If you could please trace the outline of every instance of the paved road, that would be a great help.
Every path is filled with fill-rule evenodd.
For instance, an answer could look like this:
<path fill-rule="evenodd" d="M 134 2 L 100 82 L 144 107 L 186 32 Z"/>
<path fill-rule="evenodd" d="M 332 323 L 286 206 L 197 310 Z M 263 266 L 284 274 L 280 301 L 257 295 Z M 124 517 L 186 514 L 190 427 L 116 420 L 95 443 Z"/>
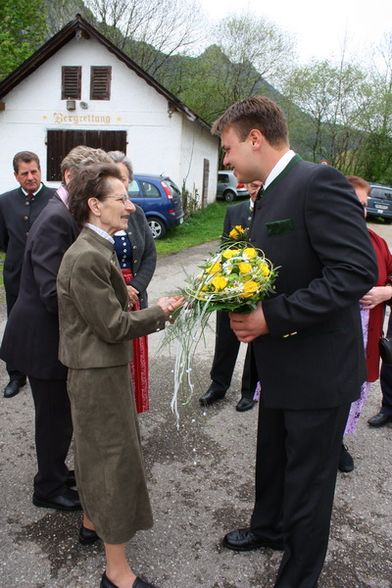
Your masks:
<path fill-rule="evenodd" d="M 222 550 L 220 539 L 228 529 L 247 523 L 252 509 L 257 409 L 241 414 L 234 410 L 240 384 L 241 364 L 236 369 L 232 389 L 222 403 L 207 410 L 200 409 L 197 398 L 208 387 L 213 341 L 213 329 L 204 343 L 200 344 L 194 370 L 197 390 L 191 402 L 181 410 L 180 430 L 176 428 L 169 406 L 172 392 L 172 371 L 174 359 L 167 349 L 157 352 L 162 337 L 156 334 L 150 338 L 151 372 L 151 411 L 140 416 L 146 466 L 155 519 L 154 529 L 139 533 L 128 545 L 129 558 L 136 571 L 163 588 L 272 588 L 280 556 L 272 551 L 238 554 Z M 6 401 L 0 398 L 1 429 L 0 434 L 0 475 L 1 485 L 0 540 L 1 544 L 0 587 L 14 588 L 97 588 L 104 564 L 102 546 L 82 547 L 76 542 L 79 515 L 35 508 L 31 503 L 32 483 L 35 467 L 33 436 L 33 408 L 30 392 L 27 386 L 17 397 Z M 355 471 L 350 474 L 339 474 L 328 556 L 318 588 L 392 588 L 392 490 L 391 427 L 371 431 L 365 420 L 378 409 L 380 398 L 379 385 L 374 384 L 358 432 L 348 443 L 355 459 Z M 150 302 L 182 285 L 186 270 L 190 274 L 214 246 L 210 244 L 159 259 L 157 271 L 150 289 Z M 392 243 L 392 228 L 378 225 L 374 228 Z M 6 372 L 1 365 L 0 384 L 6 384 Z M 3 303 L 0 307 L 4 319 Z"/>

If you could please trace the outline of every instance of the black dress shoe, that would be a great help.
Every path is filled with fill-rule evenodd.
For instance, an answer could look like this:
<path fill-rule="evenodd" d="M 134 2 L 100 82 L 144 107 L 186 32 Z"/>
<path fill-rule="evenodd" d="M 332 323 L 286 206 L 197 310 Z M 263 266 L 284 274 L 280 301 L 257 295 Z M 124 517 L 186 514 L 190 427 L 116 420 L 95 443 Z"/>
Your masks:
<path fill-rule="evenodd" d="M 282 541 L 272 541 L 262 537 L 258 537 L 252 532 L 250 528 L 244 528 L 242 529 L 236 529 L 226 534 L 223 540 L 223 545 L 231 550 L 240 551 L 249 551 L 264 548 L 270 548 L 274 550 L 284 550 L 284 545 Z"/>
<path fill-rule="evenodd" d="M 82 524 L 79 530 L 79 542 L 83 545 L 90 545 L 94 543 L 100 539 L 95 530 L 92 530 L 85 527 Z"/>
<path fill-rule="evenodd" d="M 18 394 L 20 390 L 26 383 L 26 379 L 22 380 L 16 379 L 11 379 L 4 389 L 4 397 L 6 398 L 10 398 Z"/>
<path fill-rule="evenodd" d="M 342 445 L 341 452 L 340 454 L 338 466 L 339 471 L 343 472 L 348 473 L 354 470 L 354 462 L 352 457 L 347 448 L 343 443 Z"/>
<path fill-rule="evenodd" d="M 38 507 L 51 508 L 56 510 L 65 511 L 76 511 L 82 509 L 77 491 L 67 488 L 66 488 L 62 494 L 54 497 L 48 498 L 41 497 L 36 494 L 33 495 L 33 504 Z"/>
<path fill-rule="evenodd" d="M 199 398 L 199 401 L 202 406 L 207 406 L 212 404 L 218 401 L 223 399 L 225 396 L 226 391 L 218 390 L 217 390 L 211 385 L 205 394 Z"/>
<path fill-rule="evenodd" d="M 367 420 L 368 424 L 372 427 L 381 427 L 392 421 L 392 416 L 381 412 L 380 412 Z"/>
<path fill-rule="evenodd" d="M 139 577 L 136 577 L 136 578 L 133 584 L 132 588 L 156 588 L 155 586 L 143 580 Z M 105 572 L 102 576 L 101 581 L 100 588 L 117 588 L 117 586 L 109 580 Z"/>
<path fill-rule="evenodd" d="M 248 411 L 248 410 L 252 409 L 255 403 L 254 401 L 245 397 L 241 397 L 239 401 L 236 406 L 236 410 L 240 412 Z"/>
<path fill-rule="evenodd" d="M 76 486 L 75 470 L 69 470 L 67 476 L 65 483 L 68 488 L 72 488 Z"/>

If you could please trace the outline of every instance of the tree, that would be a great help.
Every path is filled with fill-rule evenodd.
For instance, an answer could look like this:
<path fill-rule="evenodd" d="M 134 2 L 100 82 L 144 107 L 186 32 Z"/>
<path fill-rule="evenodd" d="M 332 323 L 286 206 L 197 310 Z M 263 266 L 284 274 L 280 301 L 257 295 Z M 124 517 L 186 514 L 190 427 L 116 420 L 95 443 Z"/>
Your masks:
<path fill-rule="evenodd" d="M 368 100 L 362 114 L 362 127 L 366 136 L 357 160 L 357 169 L 360 174 L 372 181 L 392 184 L 392 33 L 388 33 L 381 44 L 376 50 L 372 66 L 369 70 L 369 78 L 366 95 Z"/>
<path fill-rule="evenodd" d="M 85 4 L 91 11 L 98 22 L 98 26 L 102 33 L 152 75 L 156 76 L 163 65 L 174 53 L 183 52 L 192 47 L 201 34 L 203 23 L 199 5 L 195 0 L 85 0 Z"/>
<path fill-rule="evenodd" d="M 35 51 L 45 40 L 47 31 L 46 22 L 46 11 L 42 0 L 2 0 L 2 12 L 0 22 L 0 79 L 3 79 L 17 67 Z"/>
<path fill-rule="evenodd" d="M 296 68 L 286 82 L 284 89 L 286 100 L 293 102 L 304 112 L 308 115 L 309 146 L 311 151 L 313 161 L 318 161 L 322 158 L 326 158 L 331 164 L 347 172 L 347 168 L 352 165 L 349 155 L 358 148 L 358 131 L 364 104 L 366 100 L 363 93 L 363 89 L 366 85 L 366 73 L 353 64 L 344 64 L 344 55 L 340 64 L 336 66 L 326 60 L 312 63 L 307 66 Z"/>
<path fill-rule="evenodd" d="M 249 15 L 227 17 L 220 22 L 215 30 L 216 43 L 230 63 L 230 67 L 226 68 L 224 78 L 221 85 L 221 92 L 224 96 L 226 104 L 230 103 L 254 94 L 259 84 L 266 80 L 273 82 L 283 76 L 295 54 L 293 41 L 289 35 L 283 32 L 275 25 L 263 18 L 259 18 Z"/>

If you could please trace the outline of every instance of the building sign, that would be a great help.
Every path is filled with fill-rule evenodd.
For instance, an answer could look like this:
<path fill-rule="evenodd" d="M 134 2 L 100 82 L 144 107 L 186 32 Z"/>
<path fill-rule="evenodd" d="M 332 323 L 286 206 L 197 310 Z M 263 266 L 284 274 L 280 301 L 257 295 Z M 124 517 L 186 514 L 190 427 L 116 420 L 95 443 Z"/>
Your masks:
<path fill-rule="evenodd" d="M 53 115 L 54 122 L 57 124 L 96 124 L 102 125 L 103 124 L 111 124 L 111 115 L 87 114 L 80 114 L 82 115 L 65 113 L 55 112 Z"/>

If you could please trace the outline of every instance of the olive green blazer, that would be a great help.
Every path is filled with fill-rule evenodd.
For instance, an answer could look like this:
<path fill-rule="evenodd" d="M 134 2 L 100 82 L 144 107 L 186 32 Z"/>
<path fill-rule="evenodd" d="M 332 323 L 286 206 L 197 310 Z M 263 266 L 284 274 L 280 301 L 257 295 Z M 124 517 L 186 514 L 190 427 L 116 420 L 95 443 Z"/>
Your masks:
<path fill-rule="evenodd" d="M 67 368 L 78 369 L 110 367 L 124 365 L 130 360 L 132 346 L 127 342 L 131 339 L 164 329 L 165 315 L 159 305 L 138 311 L 128 311 L 128 294 L 112 244 L 89 228 L 84 228 L 77 239 L 64 255 L 59 271 L 57 280 L 60 332 L 59 359 Z"/>

